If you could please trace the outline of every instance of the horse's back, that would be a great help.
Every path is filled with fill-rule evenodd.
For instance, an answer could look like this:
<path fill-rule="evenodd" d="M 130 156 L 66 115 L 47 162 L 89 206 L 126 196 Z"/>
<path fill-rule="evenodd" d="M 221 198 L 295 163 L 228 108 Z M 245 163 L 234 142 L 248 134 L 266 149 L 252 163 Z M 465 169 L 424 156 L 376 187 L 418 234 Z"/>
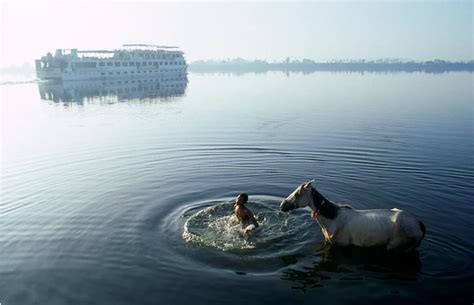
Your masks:
<path fill-rule="evenodd" d="M 389 248 L 411 248 L 414 244 L 418 245 L 424 235 L 421 228 L 420 223 L 412 214 L 399 209 L 392 209 L 364 210 L 355 210 L 357 217 L 354 218 L 352 229 L 357 228 L 358 243 L 362 246 L 386 245 Z"/>
<path fill-rule="evenodd" d="M 338 243 L 345 245 L 352 244 L 363 247 L 374 246 L 386 244 L 389 233 L 393 230 L 390 218 L 391 214 L 386 211 L 390 210 L 344 210 L 345 223 L 338 236 Z"/>

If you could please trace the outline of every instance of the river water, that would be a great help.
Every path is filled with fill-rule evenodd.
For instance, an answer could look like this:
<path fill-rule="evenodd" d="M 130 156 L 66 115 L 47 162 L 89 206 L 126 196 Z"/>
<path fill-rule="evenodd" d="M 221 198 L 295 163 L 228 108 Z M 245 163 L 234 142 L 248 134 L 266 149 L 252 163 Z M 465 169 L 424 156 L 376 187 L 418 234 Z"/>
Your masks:
<path fill-rule="evenodd" d="M 472 303 L 474 276 L 473 218 L 474 180 L 473 143 L 473 75 L 469 73 L 428 74 L 424 73 L 333 73 L 289 74 L 275 72 L 263 74 L 189 74 L 187 78 L 70 83 L 6 82 L 1 85 L 2 155 L 0 220 L 0 301 L 2 305 L 53 304 L 297 304 L 390 303 Z M 278 211 L 278 203 L 304 181 L 315 178 L 315 187 L 330 200 L 350 204 L 357 209 L 398 207 L 416 215 L 426 224 L 427 233 L 417 252 L 403 257 L 356 249 L 331 248 L 323 243 L 320 229 L 304 209 L 285 214 Z M 244 235 L 232 217 L 232 199 L 243 191 L 251 196 L 248 205 L 262 224 L 254 235 Z"/>

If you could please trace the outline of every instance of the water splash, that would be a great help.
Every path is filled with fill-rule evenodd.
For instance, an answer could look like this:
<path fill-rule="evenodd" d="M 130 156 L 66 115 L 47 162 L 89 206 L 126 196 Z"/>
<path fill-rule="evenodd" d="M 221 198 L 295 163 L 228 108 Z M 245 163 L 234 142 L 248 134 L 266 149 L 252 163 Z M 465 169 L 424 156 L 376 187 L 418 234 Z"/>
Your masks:
<path fill-rule="evenodd" d="M 248 233 L 244 233 L 244 226 L 241 224 L 233 213 L 233 205 L 230 203 L 224 203 L 205 208 L 197 212 L 190 216 L 184 225 L 183 239 L 189 243 L 216 248 L 223 251 L 237 252 L 242 251 L 254 250 L 260 253 L 264 252 L 270 248 L 278 248 L 285 244 L 290 240 L 302 238 L 301 233 L 307 230 L 311 224 L 309 221 L 303 221 L 299 218 L 293 217 L 289 214 L 280 212 L 277 205 L 257 201 L 246 204 L 254 214 L 260 226 L 255 230 Z"/>

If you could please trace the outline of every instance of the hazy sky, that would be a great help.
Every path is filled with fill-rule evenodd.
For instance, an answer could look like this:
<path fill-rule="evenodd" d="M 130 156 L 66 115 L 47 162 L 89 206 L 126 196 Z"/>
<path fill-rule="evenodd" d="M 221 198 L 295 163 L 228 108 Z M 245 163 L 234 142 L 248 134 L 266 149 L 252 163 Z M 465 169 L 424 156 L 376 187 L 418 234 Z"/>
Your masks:
<path fill-rule="evenodd" d="M 337 58 L 380 58 L 389 57 L 422 60 L 438 58 L 450 60 L 473 60 L 473 1 L 381 2 L 268 2 L 251 3 L 247 2 L 217 3 L 207 2 L 145 2 L 139 3 L 125 2 L 115 3 L 103 0 L 72 3 L 50 2 L 21 3 L 9 1 L 1 5 L 1 65 L 22 64 L 57 48 L 102 49 L 116 48 L 125 43 L 167 44 L 180 46 L 189 60 L 212 58 L 227 58 L 240 57 L 254 59 L 280 60 L 287 57 L 326 60 Z"/>

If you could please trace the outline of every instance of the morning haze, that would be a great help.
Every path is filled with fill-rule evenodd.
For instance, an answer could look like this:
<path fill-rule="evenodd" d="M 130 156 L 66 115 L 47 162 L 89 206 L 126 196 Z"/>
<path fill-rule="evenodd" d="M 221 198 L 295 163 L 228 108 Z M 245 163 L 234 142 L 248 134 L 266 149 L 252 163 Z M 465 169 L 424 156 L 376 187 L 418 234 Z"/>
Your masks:
<path fill-rule="evenodd" d="M 120 3 L 101 2 L 92 4 L 87 2 L 70 4 L 57 2 L 2 3 L 2 66 L 20 65 L 57 48 L 100 49 L 118 48 L 124 43 L 158 43 L 178 45 L 185 51 L 188 61 L 212 58 L 216 59 L 236 58 L 278 60 L 286 58 L 308 58 L 320 61 L 342 58 L 348 59 L 397 58 L 419 60 L 441 59 L 455 61 L 467 61 L 472 59 L 472 1 L 458 2 L 332 3 L 321 2 L 292 4 L 288 3 Z"/>

